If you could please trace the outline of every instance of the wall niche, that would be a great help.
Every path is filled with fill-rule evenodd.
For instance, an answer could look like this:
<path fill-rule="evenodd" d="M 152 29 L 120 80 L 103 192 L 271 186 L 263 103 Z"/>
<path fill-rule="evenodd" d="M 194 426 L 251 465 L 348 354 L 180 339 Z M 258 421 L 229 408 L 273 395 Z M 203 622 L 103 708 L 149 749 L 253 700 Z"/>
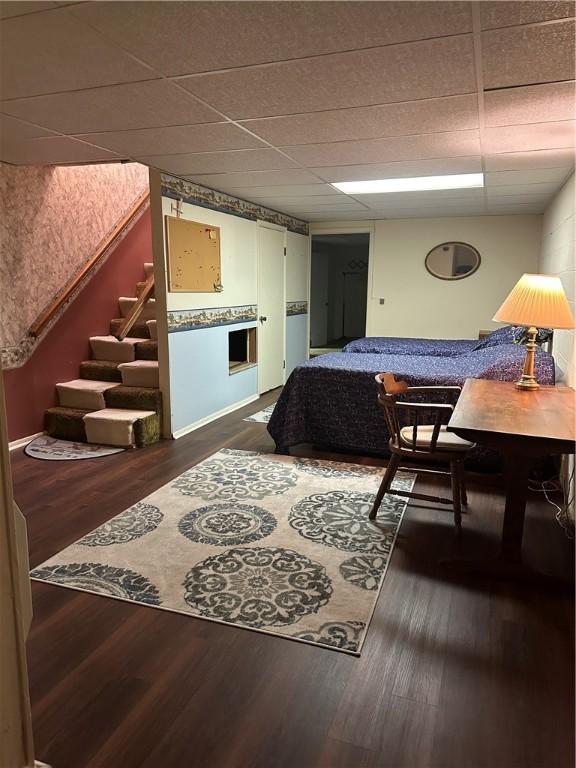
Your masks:
<path fill-rule="evenodd" d="M 229 373 L 233 374 L 254 366 L 257 364 L 257 328 L 246 328 L 228 332 L 228 349 Z"/>

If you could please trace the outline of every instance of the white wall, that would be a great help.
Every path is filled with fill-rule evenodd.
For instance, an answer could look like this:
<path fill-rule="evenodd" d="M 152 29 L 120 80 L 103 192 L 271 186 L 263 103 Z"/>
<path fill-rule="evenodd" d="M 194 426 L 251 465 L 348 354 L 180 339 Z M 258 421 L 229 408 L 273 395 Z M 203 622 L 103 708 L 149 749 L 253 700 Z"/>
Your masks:
<path fill-rule="evenodd" d="M 573 175 L 555 197 L 543 215 L 542 240 L 538 271 L 547 274 L 558 275 L 561 279 L 573 312 L 576 317 L 576 271 L 575 248 L 575 177 Z M 576 336 L 574 330 L 557 330 L 554 334 L 554 347 L 553 352 L 559 366 L 565 374 L 567 383 L 571 386 L 576 386 L 576 356 L 575 352 Z"/>
<path fill-rule="evenodd" d="M 220 228 L 222 292 L 168 292 L 166 276 L 165 216 L 176 216 L 176 201 L 162 194 L 160 174 L 151 173 L 151 190 L 159 343 L 159 357 L 164 405 L 165 436 L 179 436 L 257 397 L 257 370 L 253 368 L 230 375 L 228 364 L 228 333 L 235 325 L 191 329 L 168 333 L 167 313 L 182 311 L 258 304 L 257 275 L 258 267 L 257 244 L 257 221 L 185 202 L 181 202 L 180 217 Z M 309 237 L 286 231 L 286 301 L 308 301 L 309 253 Z M 292 366 L 307 358 L 307 315 L 302 315 L 286 326 Z M 255 327 L 255 320 L 241 327 Z"/>
<path fill-rule="evenodd" d="M 408 337 L 457 338 L 477 338 L 480 330 L 491 330 L 497 327 L 492 321 L 492 317 L 511 289 L 523 273 L 537 271 L 542 216 L 514 216 L 468 217 L 376 221 L 372 262 L 370 266 L 367 335 L 382 335 Z M 430 275 L 425 267 L 425 255 L 437 245 L 451 240 L 469 243 L 481 253 L 481 264 L 477 272 L 465 279 L 454 281 L 441 280 Z"/>
<path fill-rule="evenodd" d="M 544 214 L 542 232 L 542 244 L 538 267 L 539 272 L 558 275 L 561 279 L 574 315 L 576 317 L 576 269 L 575 246 L 575 178 L 573 174 L 550 204 Z M 557 363 L 564 374 L 566 384 L 576 388 L 576 335 L 574 330 L 556 330 L 554 334 L 553 353 Z M 568 456 L 563 463 L 561 474 L 566 490 L 572 501 L 568 511 L 573 521 L 575 517 L 576 479 L 574 475 L 574 456 Z M 571 486 L 568 482 L 572 476 Z"/>
<path fill-rule="evenodd" d="M 181 206 L 181 217 L 208 225 L 220 227 L 221 249 L 221 280 L 224 291 L 216 293 L 167 292 L 167 311 L 257 304 L 257 256 L 256 223 L 250 220 L 184 202 Z M 176 204 L 174 200 L 163 196 L 162 201 L 163 221 L 166 215 L 176 216 L 172 208 Z"/>

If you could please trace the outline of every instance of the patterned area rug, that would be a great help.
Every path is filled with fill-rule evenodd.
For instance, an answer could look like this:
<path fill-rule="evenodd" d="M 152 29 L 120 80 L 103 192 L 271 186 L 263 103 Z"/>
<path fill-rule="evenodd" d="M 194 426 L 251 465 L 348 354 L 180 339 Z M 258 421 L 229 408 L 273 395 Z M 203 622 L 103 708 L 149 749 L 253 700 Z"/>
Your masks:
<path fill-rule="evenodd" d="M 406 504 L 402 497 L 386 496 L 376 522 L 369 522 L 368 514 L 381 478 L 381 470 L 370 467 L 225 449 L 194 467 L 33 570 L 32 578 L 55 584 L 359 654 L 387 568 Z M 394 487 L 410 491 L 415 477 L 400 473 Z"/>
<path fill-rule="evenodd" d="M 66 441 L 53 438 L 48 435 L 41 435 L 26 445 L 24 452 L 29 456 L 37 459 L 57 461 L 68 460 L 79 460 L 97 458 L 114 454 L 124 451 L 124 448 L 78 442 Z"/>
<path fill-rule="evenodd" d="M 250 416 L 243 419 L 243 421 L 264 423 L 268 423 L 271 417 L 275 407 L 275 403 L 262 410 Z"/>

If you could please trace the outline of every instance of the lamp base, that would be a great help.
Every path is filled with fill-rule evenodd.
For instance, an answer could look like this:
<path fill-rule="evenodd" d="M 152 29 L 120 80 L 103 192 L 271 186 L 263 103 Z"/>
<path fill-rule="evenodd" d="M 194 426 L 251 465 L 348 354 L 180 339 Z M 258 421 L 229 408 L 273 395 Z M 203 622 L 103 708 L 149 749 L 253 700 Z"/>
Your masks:
<path fill-rule="evenodd" d="M 535 378 L 534 371 L 536 344 L 537 327 L 530 327 L 528 330 L 528 340 L 526 346 L 526 353 L 522 377 L 515 383 L 516 388 L 523 390 L 534 390 L 539 389 L 539 385 Z"/>
<path fill-rule="evenodd" d="M 534 377 L 530 378 L 523 375 L 519 381 L 515 382 L 515 387 L 522 390 L 532 390 L 539 389 L 540 386 Z"/>

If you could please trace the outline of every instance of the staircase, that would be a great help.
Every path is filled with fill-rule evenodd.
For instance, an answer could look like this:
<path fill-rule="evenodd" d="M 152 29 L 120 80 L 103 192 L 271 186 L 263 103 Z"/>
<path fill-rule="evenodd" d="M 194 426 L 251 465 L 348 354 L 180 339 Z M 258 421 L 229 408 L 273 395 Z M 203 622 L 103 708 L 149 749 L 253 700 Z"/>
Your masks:
<path fill-rule="evenodd" d="M 125 447 L 143 447 L 159 440 L 161 433 L 161 394 L 159 390 L 155 298 L 148 298 L 142 308 L 138 307 L 136 321 L 132 323 L 134 308 L 147 285 L 147 281 L 136 283 L 136 297 L 119 297 L 120 317 L 110 321 L 110 335 L 90 337 L 92 359 L 81 363 L 78 379 L 57 384 L 58 405 L 45 411 L 45 430 L 51 436 L 60 439 Z M 153 265 L 146 263 L 144 267 L 146 281 L 153 273 Z M 130 335 L 124 337 L 123 328 L 128 323 Z"/>

